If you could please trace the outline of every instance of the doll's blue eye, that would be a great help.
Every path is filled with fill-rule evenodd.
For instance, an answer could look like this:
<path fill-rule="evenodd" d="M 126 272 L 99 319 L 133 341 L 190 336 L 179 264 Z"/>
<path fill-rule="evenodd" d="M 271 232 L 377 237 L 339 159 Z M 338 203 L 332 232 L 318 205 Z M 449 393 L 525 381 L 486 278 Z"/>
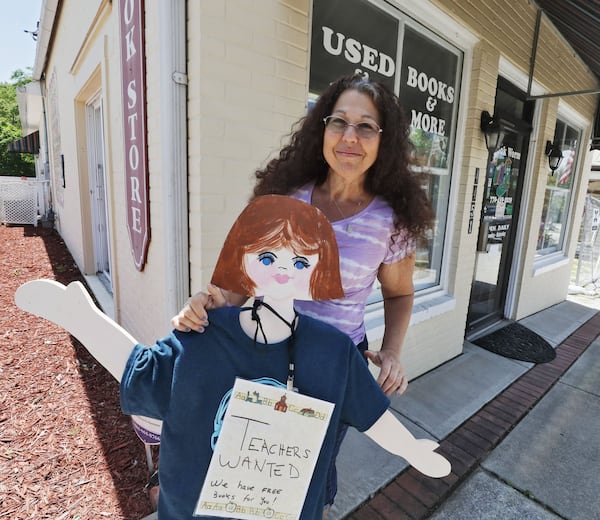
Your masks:
<path fill-rule="evenodd" d="M 298 258 L 294 259 L 294 264 L 293 264 L 296 269 L 301 270 L 310 267 L 310 265 L 308 261 L 304 258 Z"/>
<path fill-rule="evenodd" d="M 275 254 L 268 252 L 264 252 L 266 253 L 261 253 L 258 258 L 259 262 L 261 262 L 263 265 L 268 266 L 274 263 L 276 258 Z"/>

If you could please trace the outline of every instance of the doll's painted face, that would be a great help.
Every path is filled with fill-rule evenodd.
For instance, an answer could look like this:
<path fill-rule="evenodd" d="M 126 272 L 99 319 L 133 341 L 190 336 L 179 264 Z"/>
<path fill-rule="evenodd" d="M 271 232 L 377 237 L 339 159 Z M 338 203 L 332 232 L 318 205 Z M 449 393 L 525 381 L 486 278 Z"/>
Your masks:
<path fill-rule="evenodd" d="M 267 249 L 244 255 L 244 266 L 247 274 L 256 285 L 255 295 L 262 295 L 279 300 L 297 299 L 302 300 L 311 300 L 310 287 L 311 276 L 319 259 L 319 254 L 311 254 L 305 255 L 296 253 L 290 248 L 285 247 L 274 249 Z"/>

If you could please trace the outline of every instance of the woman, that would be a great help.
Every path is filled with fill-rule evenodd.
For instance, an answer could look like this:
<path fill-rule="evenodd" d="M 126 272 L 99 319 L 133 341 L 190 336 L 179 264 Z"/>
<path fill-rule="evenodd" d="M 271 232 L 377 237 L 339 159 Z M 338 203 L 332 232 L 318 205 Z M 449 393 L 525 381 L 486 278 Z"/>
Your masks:
<path fill-rule="evenodd" d="M 336 80 L 323 92 L 310 112 L 300 121 L 289 142 L 265 168 L 257 170 L 254 196 L 269 194 L 287 194 L 312 204 L 321 210 L 332 223 L 340 251 L 340 265 L 345 297 L 331 301 L 297 302 L 298 311 L 330 323 L 349 335 L 361 351 L 380 368 L 378 383 L 387 395 L 404 393 L 408 382 L 400 360 L 401 350 L 410 319 L 414 295 L 413 276 L 415 261 L 415 245 L 431 226 L 433 213 L 419 178 L 411 170 L 412 146 L 409 140 L 409 122 L 397 97 L 384 86 L 361 75 L 354 75 Z M 227 304 L 240 305 L 247 298 L 209 285 L 209 293 L 197 293 L 171 322 L 179 330 L 203 330 L 208 325 L 206 309 Z M 379 280 L 384 301 L 385 332 L 380 352 L 368 352 L 364 321 L 366 301 L 375 280 Z M 335 496 L 335 472 L 332 468 L 330 500 Z"/>
<path fill-rule="evenodd" d="M 422 238 L 431 225 L 433 213 L 419 179 L 410 169 L 412 158 L 412 146 L 408 138 L 409 124 L 397 97 L 381 84 L 370 81 L 360 74 L 335 81 L 321 96 L 311 111 L 301 120 L 288 145 L 283 148 L 278 157 L 256 172 L 257 182 L 253 196 L 268 194 L 287 194 L 310 202 L 322 210 L 332 223 L 341 251 L 342 277 L 347 298 L 328 302 L 314 302 L 301 308 L 330 322 L 329 311 L 322 307 L 343 308 L 351 294 L 359 292 L 357 303 L 353 300 L 349 307 L 360 312 L 354 313 L 352 323 L 338 326 L 359 344 L 363 340 L 356 334 L 365 333 L 363 322 L 365 303 L 375 278 L 379 279 L 384 299 L 385 333 L 380 353 L 366 353 L 381 369 L 378 381 L 387 394 L 402 393 L 408 384 L 399 359 L 412 308 L 415 240 Z M 172 321 L 174 328 L 202 330 L 207 323 L 205 305 L 209 308 L 226 304 L 241 304 L 246 298 L 209 286 L 209 293 L 197 293 Z M 353 217 L 369 220 L 374 200 L 390 207 L 390 213 L 383 224 L 377 221 L 377 226 L 386 230 L 388 237 L 385 246 L 390 252 L 387 256 L 363 234 L 360 238 L 363 248 L 353 251 L 344 246 L 353 231 Z M 349 282 L 344 260 L 358 260 L 362 265 L 373 263 L 363 259 L 363 254 L 372 252 L 383 260 L 359 281 Z"/>

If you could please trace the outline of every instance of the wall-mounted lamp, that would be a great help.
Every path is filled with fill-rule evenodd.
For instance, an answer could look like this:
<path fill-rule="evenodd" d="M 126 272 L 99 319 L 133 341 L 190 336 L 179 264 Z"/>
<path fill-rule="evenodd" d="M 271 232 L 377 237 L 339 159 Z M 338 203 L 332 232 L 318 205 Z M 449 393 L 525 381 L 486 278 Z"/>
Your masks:
<path fill-rule="evenodd" d="M 480 129 L 484 134 L 487 148 L 490 153 L 494 153 L 502 144 L 506 133 L 505 130 L 499 122 L 487 111 L 483 111 L 481 114 Z"/>
<path fill-rule="evenodd" d="M 548 140 L 546 143 L 545 153 L 548 157 L 548 161 L 549 167 L 553 175 L 555 171 L 558 167 L 563 157 L 563 155 L 558 145 L 555 144 Z"/>

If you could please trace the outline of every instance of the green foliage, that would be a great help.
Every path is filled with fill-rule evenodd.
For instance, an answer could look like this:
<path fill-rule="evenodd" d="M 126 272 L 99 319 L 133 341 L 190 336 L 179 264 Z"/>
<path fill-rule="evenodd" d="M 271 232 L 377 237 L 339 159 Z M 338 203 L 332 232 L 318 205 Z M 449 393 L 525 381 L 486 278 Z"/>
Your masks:
<path fill-rule="evenodd" d="M 22 86 L 32 81 L 32 67 L 27 67 L 27 71 L 23 71 L 22 69 L 18 69 L 12 73 L 11 78 L 11 83 L 16 87 Z"/>
<path fill-rule="evenodd" d="M 8 152 L 7 148 L 10 143 L 22 137 L 23 138 L 17 101 L 16 88 L 31 82 L 31 73 L 18 70 L 11 75 L 11 82 L 4 82 L 0 83 L 0 175 L 5 176 L 35 176 L 35 168 L 33 155 Z"/>

